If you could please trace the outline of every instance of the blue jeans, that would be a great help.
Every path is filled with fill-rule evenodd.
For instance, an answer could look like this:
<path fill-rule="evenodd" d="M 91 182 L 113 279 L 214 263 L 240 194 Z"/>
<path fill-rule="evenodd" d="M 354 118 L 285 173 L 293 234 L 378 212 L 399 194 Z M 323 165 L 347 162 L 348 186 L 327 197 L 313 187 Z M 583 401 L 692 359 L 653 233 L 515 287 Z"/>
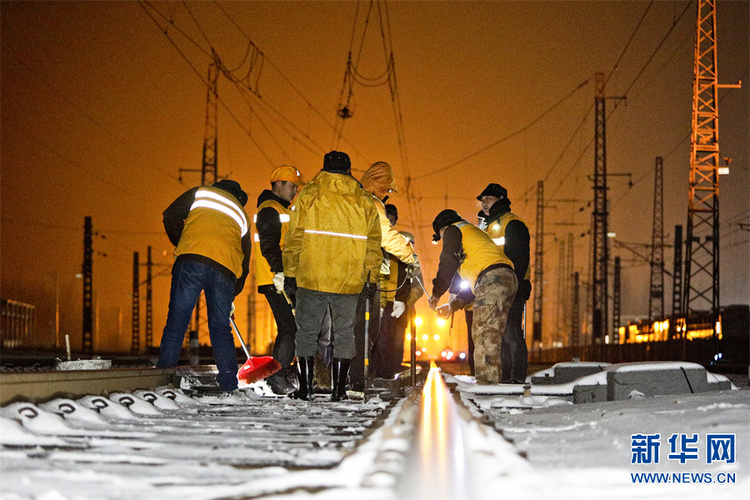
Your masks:
<path fill-rule="evenodd" d="M 167 321 L 162 335 L 159 359 L 156 366 L 160 368 L 171 368 L 178 364 L 184 338 L 201 291 L 205 291 L 210 339 L 218 372 L 217 381 L 222 390 L 229 391 L 236 389 L 238 385 L 237 377 L 238 363 L 234 341 L 229 320 L 230 316 L 236 281 L 213 267 L 204 263 L 179 258 L 173 266 L 169 307 Z"/>

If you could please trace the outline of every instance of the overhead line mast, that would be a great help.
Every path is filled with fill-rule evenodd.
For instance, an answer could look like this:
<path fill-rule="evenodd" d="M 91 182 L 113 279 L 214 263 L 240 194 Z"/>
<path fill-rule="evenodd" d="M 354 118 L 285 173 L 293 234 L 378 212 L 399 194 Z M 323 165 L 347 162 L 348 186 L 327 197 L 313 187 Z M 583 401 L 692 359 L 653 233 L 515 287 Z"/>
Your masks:
<path fill-rule="evenodd" d="M 606 114 L 604 90 L 604 75 L 601 71 L 596 73 L 595 122 L 594 199 L 593 224 L 593 259 L 592 282 L 592 344 L 603 344 L 605 332 L 609 331 L 608 304 L 608 275 L 609 247 L 607 238 L 608 228 L 606 153 Z"/>
<path fill-rule="evenodd" d="M 650 281 L 649 323 L 664 318 L 664 242 L 663 219 L 664 215 L 663 200 L 663 161 L 662 157 L 656 157 L 655 162 L 655 171 L 654 194 L 653 216 L 652 249 L 650 263 L 651 270 Z"/>
<path fill-rule="evenodd" d="M 717 74 L 716 19 L 715 0 L 698 0 L 697 10 L 693 94 L 691 147 L 688 212 L 686 235 L 686 252 L 681 313 L 689 321 L 691 316 L 699 312 L 710 312 L 714 320 L 711 327 L 715 328 L 720 302 L 719 236 L 720 232 L 719 207 L 719 121 L 717 95 L 720 87 L 739 88 L 741 82 L 736 85 L 719 85 Z"/>
<path fill-rule="evenodd" d="M 593 228 L 592 243 L 592 331 L 592 345 L 605 343 L 605 335 L 609 335 L 611 323 L 609 316 L 609 284 L 608 273 L 609 269 L 608 212 L 606 146 L 606 110 L 605 81 L 603 72 L 596 72 L 595 115 L 594 186 L 594 209 L 592 215 Z M 610 97 L 614 99 L 624 99 L 624 97 Z"/>
<path fill-rule="evenodd" d="M 544 231 L 544 181 L 538 181 L 537 188 L 536 232 L 535 239 L 534 282 L 533 288 L 534 294 L 534 299 L 532 331 L 532 347 L 541 349 L 542 343 L 543 297 L 543 285 L 544 281 L 543 272 L 543 263 L 544 247 L 543 243 Z"/>

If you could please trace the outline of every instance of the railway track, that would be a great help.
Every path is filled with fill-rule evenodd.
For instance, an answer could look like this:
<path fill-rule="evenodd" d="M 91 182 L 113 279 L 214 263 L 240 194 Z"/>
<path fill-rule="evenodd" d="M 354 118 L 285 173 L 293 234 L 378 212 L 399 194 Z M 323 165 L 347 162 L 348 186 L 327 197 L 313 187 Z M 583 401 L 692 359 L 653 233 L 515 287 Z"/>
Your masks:
<path fill-rule="evenodd" d="M 57 396 L 36 404 L 16 393 L 13 401 L 0 407 L 0 464 L 3 475 L 0 498 L 152 499 L 219 498 L 270 498 L 299 493 L 349 493 L 372 498 L 458 498 L 471 489 L 468 428 L 473 436 L 483 426 L 458 407 L 437 368 L 431 368 L 423 388 L 409 391 L 407 396 L 386 401 L 377 396 L 332 403 L 324 395 L 311 402 L 274 397 L 261 397 L 249 390 L 228 395 L 186 395 L 183 391 L 162 385 L 153 390 L 110 390 L 71 397 Z M 112 384 L 132 383 L 133 378 L 104 374 Z M 67 376 L 89 385 L 94 373 Z M 61 393 L 59 380 L 50 382 L 46 391 Z M 150 373 L 159 382 L 166 373 Z M 476 440 L 486 446 L 486 437 Z"/>
<path fill-rule="evenodd" d="M 311 402 L 260 396 L 250 389 L 226 396 L 196 392 L 192 395 L 166 385 L 143 389 L 109 389 L 103 393 L 61 394 L 57 382 L 46 390 L 59 392 L 48 398 L 16 398 L 0 407 L 0 498 L 5 500 L 196 499 L 256 499 L 321 498 L 412 499 L 496 498 L 514 492 L 527 498 L 606 498 L 631 494 L 645 498 L 677 498 L 673 485 L 640 487 L 631 483 L 629 436 L 647 431 L 666 435 L 684 428 L 699 434 L 718 433 L 737 436 L 737 450 L 748 450 L 750 390 L 731 390 L 572 405 L 563 398 L 543 395 L 533 387 L 525 394 L 510 395 L 506 386 L 476 386 L 432 367 L 420 387 L 405 390 L 405 395 L 387 400 L 383 394 L 333 403 L 323 394 Z M 746 491 L 750 469 L 738 453 L 738 463 L 715 464 L 699 470 L 732 480 L 730 484 L 705 485 L 699 498 L 724 498 L 726 494 Z M 666 461 L 648 469 L 683 474 L 687 466 Z"/>

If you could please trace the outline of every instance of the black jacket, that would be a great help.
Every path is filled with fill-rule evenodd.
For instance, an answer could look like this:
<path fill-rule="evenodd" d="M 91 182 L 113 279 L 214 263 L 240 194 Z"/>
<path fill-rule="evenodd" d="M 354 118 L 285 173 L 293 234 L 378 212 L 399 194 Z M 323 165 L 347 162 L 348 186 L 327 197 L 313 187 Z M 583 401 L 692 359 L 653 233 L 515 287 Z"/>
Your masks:
<path fill-rule="evenodd" d="M 506 255 L 513 263 L 519 286 L 516 301 L 525 301 L 530 297 L 531 285 L 530 281 L 524 278 L 530 263 L 530 234 L 526 225 L 521 220 L 512 220 L 507 225 L 505 231 L 505 238 L 504 251 Z M 478 212 L 480 227 L 484 229 L 500 219 L 502 215 L 510 212 L 510 199 L 504 198 L 492 205 L 489 215 L 485 215 L 483 211 Z"/>

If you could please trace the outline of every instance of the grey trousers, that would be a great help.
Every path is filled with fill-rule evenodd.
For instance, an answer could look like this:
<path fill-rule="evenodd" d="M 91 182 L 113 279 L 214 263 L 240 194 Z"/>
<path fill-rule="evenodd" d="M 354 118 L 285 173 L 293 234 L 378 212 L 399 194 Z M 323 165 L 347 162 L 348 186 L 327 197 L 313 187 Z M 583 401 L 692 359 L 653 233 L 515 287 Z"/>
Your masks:
<path fill-rule="evenodd" d="M 356 318 L 356 311 L 359 294 L 341 294 L 322 292 L 298 287 L 296 297 L 296 319 L 297 329 L 295 342 L 297 357 L 314 357 L 318 349 L 318 339 L 323 323 L 326 312 L 330 305 L 332 339 L 334 347 L 333 354 L 334 358 L 352 359 L 355 355 L 354 327 Z"/>

